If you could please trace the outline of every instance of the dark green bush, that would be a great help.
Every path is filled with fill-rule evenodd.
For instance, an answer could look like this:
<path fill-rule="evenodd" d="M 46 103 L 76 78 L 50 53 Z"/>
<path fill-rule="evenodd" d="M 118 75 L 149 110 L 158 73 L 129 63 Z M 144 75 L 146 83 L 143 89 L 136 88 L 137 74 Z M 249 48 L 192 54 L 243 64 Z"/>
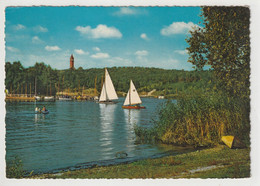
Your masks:
<path fill-rule="evenodd" d="M 6 177 L 9 178 L 22 178 L 24 176 L 25 172 L 23 169 L 23 164 L 21 159 L 17 156 L 10 162 L 7 162 L 6 171 Z"/>

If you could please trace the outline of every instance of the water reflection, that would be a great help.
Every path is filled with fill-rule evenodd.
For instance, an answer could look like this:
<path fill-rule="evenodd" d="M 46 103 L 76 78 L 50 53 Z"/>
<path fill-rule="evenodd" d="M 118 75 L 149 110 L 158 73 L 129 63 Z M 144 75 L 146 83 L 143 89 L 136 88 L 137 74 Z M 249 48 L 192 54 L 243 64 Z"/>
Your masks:
<path fill-rule="evenodd" d="M 99 104 L 100 110 L 101 129 L 100 132 L 101 135 L 99 140 L 100 140 L 101 151 L 104 158 L 110 158 L 112 153 L 111 151 L 113 150 L 113 135 L 115 119 L 114 116 L 115 110 L 117 106 L 116 104 Z"/>
<path fill-rule="evenodd" d="M 36 124 L 40 121 L 45 119 L 45 115 L 43 114 L 35 114 L 35 119 L 34 117 L 35 123 Z"/>
<path fill-rule="evenodd" d="M 134 126 L 138 124 L 140 120 L 140 110 L 130 109 L 124 109 L 124 114 L 126 123 L 125 127 L 125 131 L 127 131 L 127 143 L 126 148 L 127 146 L 127 151 L 129 152 L 133 151 L 136 147 L 137 146 L 133 143 L 135 139 Z"/>
<path fill-rule="evenodd" d="M 134 127 L 135 123 L 136 125 L 140 119 L 140 110 L 132 109 L 124 109 L 124 113 L 126 121 L 126 124 L 127 122 L 129 127 L 127 128 L 132 127 L 130 128 Z"/>

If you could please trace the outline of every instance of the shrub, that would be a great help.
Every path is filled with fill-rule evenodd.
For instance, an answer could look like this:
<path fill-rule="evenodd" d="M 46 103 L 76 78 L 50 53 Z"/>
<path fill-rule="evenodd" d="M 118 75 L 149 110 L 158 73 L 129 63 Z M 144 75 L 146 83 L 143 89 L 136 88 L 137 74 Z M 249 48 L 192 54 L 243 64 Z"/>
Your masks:
<path fill-rule="evenodd" d="M 17 155 L 12 161 L 7 163 L 6 170 L 6 177 L 9 178 L 22 178 L 24 176 L 25 172 L 23 169 L 23 166 L 22 161 Z"/>
<path fill-rule="evenodd" d="M 223 135 L 232 135 L 236 136 L 245 142 L 249 143 L 250 123 L 249 119 L 250 107 L 249 100 L 246 99 L 231 98 L 217 94 L 198 96 L 193 96 L 179 99 L 176 103 L 169 101 L 163 105 L 159 110 L 159 118 L 151 129 L 136 129 L 136 135 L 144 139 L 155 139 L 165 143 L 183 145 L 206 146 L 211 146 L 219 143 Z"/>

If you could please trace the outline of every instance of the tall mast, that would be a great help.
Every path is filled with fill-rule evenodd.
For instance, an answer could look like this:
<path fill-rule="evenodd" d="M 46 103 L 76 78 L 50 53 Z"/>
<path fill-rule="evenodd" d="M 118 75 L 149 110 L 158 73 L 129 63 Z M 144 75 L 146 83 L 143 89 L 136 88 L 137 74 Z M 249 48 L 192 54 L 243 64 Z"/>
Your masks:
<path fill-rule="evenodd" d="M 63 77 L 62 90 L 62 95 L 63 97 L 64 85 L 64 75 Z"/>
<path fill-rule="evenodd" d="M 35 75 L 35 97 L 37 93 L 36 87 L 38 86 L 36 86 L 37 80 L 36 81 L 37 77 Z"/>
<path fill-rule="evenodd" d="M 97 75 L 95 78 L 95 83 L 94 96 L 96 96 L 97 90 L 96 91 L 96 87 Z"/>
<path fill-rule="evenodd" d="M 131 89 L 132 91 L 131 86 L 131 82 L 130 80 L 130 84 L 129 95 L 129 105 L 131 105 Z"/>
<path fill-rule="evenodd" d="M 58 81 L 58 92 L 59 94 L 60 85 L 60 81 Z"/>
<path fill-rule="evenodd" d="M 31 96 L 31 82 L 30 84 L 30 98 Z"/>
<path fill-rule="evenodd" d="M 103 76 L 102 74 L 101 81 L 101 90 L 103 86 Z"/>
<path fill-rule="evenodd" d="M 80 92 L 80 80 L 78 80 L 78 92 Z"/>
<path fill-rule="evenodd" d="M 106 81 L 106 73 L 107 69 L 105 67 L 104 79 L 104 84 Z"/>
<path fill-rule="evenodd" d="M 105 68 L 104 82 L 105 86 L 104 85 L 106 96 L 106 101 L 109 101 L 107 90 L 108 87 L 105 85 L 107 85 L 106 81 L 107 82 L 106 78 L 107 74 L 107 68 Z"/>

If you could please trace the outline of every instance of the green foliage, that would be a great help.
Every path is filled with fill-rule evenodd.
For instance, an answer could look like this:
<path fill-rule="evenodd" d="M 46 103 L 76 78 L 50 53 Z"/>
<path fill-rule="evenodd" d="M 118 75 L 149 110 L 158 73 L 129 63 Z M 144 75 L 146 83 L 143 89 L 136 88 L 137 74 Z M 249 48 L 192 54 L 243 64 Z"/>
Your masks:
<path fill-rule="evenodd" d="M 148 142 L 152 143 L 150 142 L 156 142 L 157 138 L 156 139 L 157 135 L 156 132 L 157 132 L 155 128 L 145 128 L 141 126 L 135 125 L 134 127 L 134 131 L 137 137 L 137 142 L 141 142 L 141 143 L 150 141 Z"/>
<path fill-rule="evenodd" d="M 74 91 L 81 92 L 84 85 L 84 90 L 91 88 L 95 88 L 95 78 L 96 80 L 96 86 L 98 91 L 101 91 L 102 78 L 104 78 L 104 69 L 96 69 L 98 68 L 87 69 L 79 68 L 75 70 L 67 69 L 69 70 L 56 70 L 42 63 L 36 63 L 33 67 L 23 68 L 20 62 L 13 62 L 13 64 L 7 61 L 6 66 L 6 81 L 5 79 L 6 88 L 13 93 L 25 93 L 25 85 L 27 85 L 27 93 L 30 92 L 29 86 L 33 95 L 35 91 L 35 84 L 36 82 L 37 94 L 46 95 L 54 95 L 58 92 L 62 92 L 70 88 L 70 92 Z M 214 86 L 214 77 L 212 76 L 212 72 L 208 71 L 201 72 L 177 70 L 167 70 L 155 68 L 131 67 L 113 67 L 108 69 L 109 72 L 116 90 L 119 92 L 127 92 L 129 88 L 129 82 L 131 78 L 134 81 L 139 93 L 146 93 L 155 89 L 156 89 L 155 95 L 164 95 L 170 97 L 177 97 L 184 94 L 193 94 L 193 92 L 199 93 L 204 92 L 205 87 L 211 90 Z"/>
<path fill-rule="evenodd" d="M 6 174 L 7 178 L 22 178 L 24 176 L 25 172 L 23 169 L 23 167 L 22 160 L 17 156 L 16 155 L 15 159 L 10 162 L 7 162 L 6 170 Z"/>
<path fill-rule="evenodd" d="M 165 143 L 169 143 L 181 145 L 208 146 L 214 145 L 220 142 L 221 137 L 224 135 L 233 135 L 241 139 L 249 145 L 250 121 L 249 117 L 250 107 L 248 100 L 237 99 L 235 98 L 231 99 L 223 95 L 213 93 L 212 95 L 204 95 L 182 98 L 177 101 L 177 104 L 170 101 L 163 105 L 159 111 L 159 119 L 154 124 L 153 128 L 148 129 L 140 128 L 140 127 L 136 129 L 136 135 L 145 140 L 150 140 L 154 139 Z"/>
<path fill-rule="evenodd" d="M 189 45 L 187 49 L 190 55 L 189 61 L 196 66 L 197 70 L 202 70 L 205 65 L 210 65 L 214 72 L 219 83 L 219 87 L 225 90 L 230 96 L 245 97 L 249 97 L 250 93 L 249 87 L 250 85 L 249 79 L 250 71 L 250 43 L 249 34 L 250 12 L 248 7 L 219 7 L 215 6 L 213 7 L 203 7 L 201 16 L 204 22 L 204 27 L 197 28 L 191 32 L 191 37 L 186 39 Z"/>
<path fill-rule="evenodd" d="M 13 62 L 13 64 L 9 63 L 8 61 L 5 65 L 6 77 L 5 82 L 6 88 L 11 92 L 15 94 L 26 94 L 24 93 L 30 94 L 28 93 L 34 94 L 37 88 L 37 94 L 51 95 L 55 95 L 56 91 L 55 88 L 55 84 L 58 77 L 57 71 L 52 69 L 51 67 L 46 65 L 43 63 L 37 63 L 33 66 L 35 67 L 24 68 L 19 61 L 17 62 Z"/>

